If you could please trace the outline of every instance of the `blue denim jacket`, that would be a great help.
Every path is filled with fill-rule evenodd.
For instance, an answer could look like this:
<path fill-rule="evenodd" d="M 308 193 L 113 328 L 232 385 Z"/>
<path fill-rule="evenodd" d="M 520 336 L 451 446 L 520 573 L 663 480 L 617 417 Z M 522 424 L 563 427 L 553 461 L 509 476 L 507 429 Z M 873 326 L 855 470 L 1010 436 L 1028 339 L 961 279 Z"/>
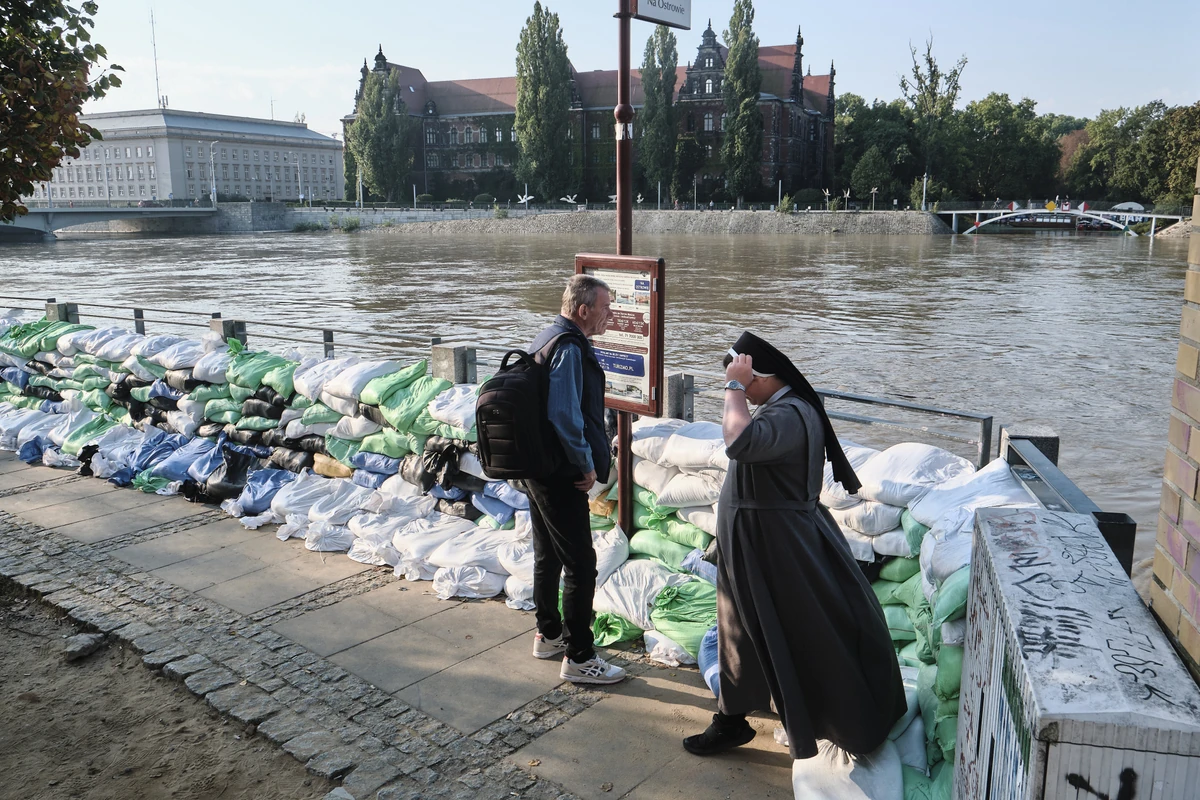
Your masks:
<path fill-rule="evenodd" d="M 585 474 L 594 470 L 591 449 L 584 436 L 584 422 L 581 406 L 583 387 L 582 361 L 579 347 L 572 342 L 558 347 L 551 361 L 549 380 L 548 416 L 562 443 L 568 459 Z"/>

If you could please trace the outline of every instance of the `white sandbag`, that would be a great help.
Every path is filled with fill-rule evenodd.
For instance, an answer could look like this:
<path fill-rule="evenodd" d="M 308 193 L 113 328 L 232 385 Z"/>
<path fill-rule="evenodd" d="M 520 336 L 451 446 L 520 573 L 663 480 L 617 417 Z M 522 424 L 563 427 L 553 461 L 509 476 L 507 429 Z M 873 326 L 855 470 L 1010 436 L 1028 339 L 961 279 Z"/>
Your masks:
<path fill-rule="evenodd" d="M 831 513 L 840 526 L 849 527 L 868 536 L 878 535 L 892 530 L 899 526 L 903 508 L 872 501 L 865 501 L 847 508 L 829 509 Z"/>
<path fill-rule="evenodd" d="M 376 491 L 379 495 L 392 497 L 414 499 L 422 497 L 423 494 L 420 487 L 413 484 L 404 479 L 402 475 L 398 474 L 390 477 L 381 484 Z"/>
<path fill-rule="evenodd" d="M 824 466 L 822 488 L 819 502 L 831 509 L 848 507 L 858 504 L 862 499 L 857 494 L 853 495 L 848 494 L 839 482 L 834 479 L 832 465 L 827 461 Z M 848 440 L 841 440 L 841 446 L 851 466 L 857 472 L 871 458 L 881 452 L 872 448 L 863 446 Z"/>
<path fill-rule="evenodd" d="M 517 576 L 510 574 L 505 581 L 503 590 L 506 596 L 505 604 L 511 609 L 523 611 L 532 611 L 536 609 L 536 605 L 533 599 L 533 587 L 531 582 L 526 582 Z"/>
<path fill-rule="evenodd" d="M 189 439 L 193 437 L 200 424 L 194 419 L 194 417 L 180 410 L 166 411 L 166 423 L 171 429 Z"/>
<path fill-rule="evenodd" d="M 286 541 L 290 538 L 305 538 L 309 525 L 309 523 L 306 515 L 298 514 L 289 514 L 276 531 L 276 537 L 282 541 Z"/>
<path fill-rule="evenodd" d="M 355 537 L 346 527 L 325 522 L 311 522 L 305 534 L 305 546 L 308 550 L 320 552 L 346 552 L 353 543 Z"/>
<path fill-rule="evenodd" d="M 185 341 L 185 337 L 169 334 L 148 335 L 130 349 L 130 355 L 140 356 L 149 360 L 153 356 L 180 342 Z"/>
<path fill-rule="evenodd" d="M 292 422 L 302 418 L 304 411 L 303 409 L 287 408 L 282 411 L 279 421 L 279 427 L 286 429 L 287 426 Z"/>
<path fill-rule="evenodd" d="M 362 511 L 385 516 L 398 520 L 403 524 L 413 520 L 430 516 L 436 508 L 437 499 L 429 495 L 403 496 L 383 493 L 377 490 L 361 506 Z"/>
<path fill-rule="evenodd" d="M 715 536 L 717 529 L 717 514 L 714 505 L 704 505 L 706 506 L 685 507 L 679 508 L 676 516 L 683 521 L 694 525 L 709 534 Z"/>
<path fill-rule="evenodd" d="M 827 740 L 817 740 L 818 754 L 813 758 L 795 760 L 793 764 L 792 783 L 795 800 L 904 800 L 902 764 L 895 743 L 888 739 L 875 751 L 869 755 L 853 756 Z"/>
<path fill-rule="evenodd" d="M 121 369 L 144 381 L 154 381 L 158 379 L 157 375 L 145 367 L 139 360 L 137 356 L 131 355 L 122 362 Z"/>
<path fill-rule="evenodd" d="M 380 431 L 382 426 L 369 418 L 360 416 L 345 416 L 338 421 L 331 432 L 334 437 L 355 441 L 360 441 L 367 436 Z M 354 409 L 357 410 L 357 403 Z"/>
<path fill-rule="evenodd" d="M 308 425 L 303 424 L 300 420 L 295 419 L 287 424 L 285 431 L 285 437 L 289 439 L 298 439 L 308 435 L 316 435 L 324 437 L 334 429 L 336 423 L 319 423 Z"/>
<path fill-rule="evenodd" d="M 894 740 L 900 736 L 919 713 L 918 694 L 918 685 L 919 669 L 901 664 L 899 668 L 905 693 L 906 705 L 906 711 L 900 718 L 896 720 L 887 738 Z"/>
<path fill-rule="evenodd" d="M 469 452 L 464 452 L 460 457 L 458 466 L 460 471 L 481 479 L 485 481 L 495 480 L 487 475 L 483 468 L 481 463 L 477 456 Z"/>
<path fill-rule="evenodd" d="M 362 391 L 369 382 L 375 378 L 397 372 L 404 367 L 397 362 L 384 360 L 382 361 L 365 361 L 354 363 L 341 370 L 323 386 L 322 393 L 341 398 L 353 400 L 356 404 Z"/>
<path fill-rule="evenodd" d="M 532 538 L 522 538 L 501 544 L 497 550 L 497 557 L 505 572 L 532 587 L 534 580 L 534 554 Z M 597 586 L 602 582 L 597 579 Z"/>
<path fill-rule="evenodd" d="M 459 597 L 470 599 L 484 599 L 494 597 L 502 591 L 505 584 L 506 576 L 490 573 L 480 567 L 470 566 L 439 568 L 433 576 L 433 587 L 436 595 L 443 600 Z"/>
<path fill-rule="evenodd" d="M 227 371 L 232 361 L 233 355 L 226 349 L 206 352 L 193 366 L 193 379 L 213 384 L 220 384 L 227 383 Z"/>
<path fill-rule="evenodd" d="M 313 523 L 322 522 L 337 526 L 344 526 L 358 513 L 374 493 L 373 489 L 360 486 L 347 479 L 333 479 L 337 485 L 333 492 L 319 499 L 308 510 L 308 520 Z"/>
<path fill-rule="evenodd" d="M 963 509 L 955 509 L 938 520 L 922 540 L 919 563 L 923 574 L 933 586 L 940 586 L 943 581 L 958 570 L 970 564 L 972 547 L 974 512 Z"/>
<path fill-rule="evenodd" d="M 902 765 L 911 767 L 924 773 L 927 769 L 926 734 L 923 718 L 918 714 L 910 723 L 900 736 L 893 740 L 896 747 L 898 757 Z"/>
<path fill-rule="evenodd" d="M 396 577 L 404 577 L 410 580 L 431 580 L 436 569 L 428 561 L 428 556 L 444 543 L 474 528 L 474 523 L 465 519 L 435 512 L 428 517 L 412 521 L 403 527 L 393 538 L 393 546 L 401 556 L 395 570 Z"/>
<path fill-rule="evenodd" d="M 399 560 L 399 555 L 392 545 L 392 534 L 362 536 L 355 533 L 356 537 L 348 550 L 348 557 L 355 561 L 373 566 L 388 566 L 395 567 Z"/>
<path fill-rule="evenodd" d="M 636 457 L 633 462 L 633 475 L 635 483 L 650 491 L 657 496 L 663 492 L 672 479 L 679 474 L 679 469 L 672 467 L 666 467 L 642 457 Z"/>
<path fill-rule="evenodd" d="M 82 352 L 93 354 L 105 343 L 127 334 L 127 331 L 120 328 L 113 327 L 101 329 L 75 331 L 59 337 L 56 344 L 56 348 L 61 354 L 70 356 Z"/>
<path fill-rule="evenodd" d="M 903 507 L 908 506 L 932 487 L 962 475 L 974 473 L 975 469 L 971 462 L 943 449 L 921 443 L 909 442 L 896 445 L 870 458 L 856 473 L 862 486 L 858 493 L 861 498 Z"/>
<path fill-rule="evenodd" d="M 307 515 L 310 509 L 316 502 L 337 490 L 340 484 L 306 470 L 302 472 L 292 481 L 281 488 L 272 500 L 271 508 L 277 522 L 283 522 L 291 515 L 302 516 L 307 522 Z"/>
<path fill-rule="evenodd" d="M 201 342 L 186 340 L 169 346 L 151 357 L 151 361 L 169 370 L 192 369 L 205 354 L 204 346 Z"/>
<path fill-rule="evenodd" d="M 643 417 L 632 424 L 631 450 L 634 455 L 651 461 L 660 462 L 670 437 L 678 430 L 688 424 L 683 420 L 670 418 L 658 419 L 650 417 Z"/>
<path fill-rule="evenodd" d="M 904 558 L 909 558 L 915 555 L 911 550 L 907 535 L 901 526 L 893 530 L 871 537 L 871 544 L 875 553 L 882 556 L 892 556 Z"/>
<path fill-rule="evenodd" d="M 95 419 L 97 414 L 86 408 L 81 407 L 65 415 L 60 415 L 60 422 L 48 433 L 48 438 L 56 447 L 61 448 L 69 435 Z"/>
<path fill-rule="evenodd" d="M 427 560 L 433 566 L 444 567 L 478 566 L 491 573 L 508 575 L 499 560 L 497 550 L 503 544 L 521 537 L 515 531 L 494 529 L 485 527 L 477 527 L 445 542 L 429 555 Z"/>
<path fill-rule="evenodd" d="M 693 665 L 698 662 L 679 644 L 665 635 L 653 630 L 648 630 L 643 633 L 647 655 L 651 660 L 669 667 L 677 667 L 681 665 Z"/>
<path fill-rule="evenodd" d="M 306 368 L 298 367 L 293 376 L 293 380 L 296 391 L 311 400 L 318 400 L 325 385 L 343 371 L 359 363 L 360 359 L 356 355 L 343 358 L 318 362 Z"/>
<path fill-rule="evenodd" d="M 629 554 L 629 542 L 619 525 L 607 530 L 595 530 L 591 531 L 593 545 L 597 558 L 597 569 L 596 585 L 599 586 L 609 579 L 614 571 L 628 560 Z"/>
<path fill-rule="evenodd" d="M 662 590 L 668 586 L 679 586 L 693 579 L 689 576 L 673 572 L 649 558 L 627 561 L 616 569 L 606 581 L 598 586 L 594 599 L 593 607 L 596 612 L 617 614 L 644 630 L 654 629 L 649 616 L 654 602 Z"/>
<path fill-rule="evenodd" d="M 431 417 L 435 420 L 468 431 L 475 427 L 475 410 L 479 387 L 479 384 L 458 384 L 442 392 L 431 401 L 427 407 Z"/>
<path fill-rule="evenodd" d="M 679 427 L 669 438 L 658 461 L 684 470 L 705 468 L 711 465 L 712 458 L 717 451 L 726 449 L 721 425 L 713 422 L 692 422 Z"/>
<path fill-rule="evenodd" d="M 995 459 L 982 469 L 972 474 L 966 473 L 932 488 L 922 496 L 909 505 L 909 511 L 918 522 L 931 527 L 946 514 L 957 508 L 973 511 L 983 508 L 1004 507 L 1033 507 L 1037 505 L 1027 492 L 1013 476 L 1007 462 L 1001 459 Z"/>
<path fill-rule="evenodd" d="M 0 447 L 0 449 L 11 449 L 19 451 L 29 442 L 35 439 L 48 438 L 50 431 L 56 427 L 60 419 L 59 415 L 49 414 L 45 414 L 23 426 L 16 435 L 15 446 L 11 448 Z M 5 442 L 9 441 L 6 437 Z"/>
<path fill-rule="evenodd" d="M 132 348 L 141 342 L 146 337 L 141 334 L 127 332 L 122 335 L 113 338 L 101 344 L 96 352 L 92 353 L 98 360 L 120 363 L 126 360 L 131 354 Z"/>
<path fill-rule="evenodd" d="M 709 474 L 701 472 L 692 474 L 681 473 L 672 478 L 661 493 L 658 493 L 658 504 L 663 507 L 712 506 L 720 497 L 722 485 Z"/>
<path fill-rule="evenodd" d="M 323 391 L 318 398 L 320 402 L 336 412 L 344 416 L 351 416 L 357 414 L 358 410 L 358 400 L 351 398 L 343 398 Z"/>
<path fill-rule="evenodd" d="M 94 477 L 105 480 L 120 470 L 131 466 L 138 450 L 146 437 L 146 433 L 121 425 L 110 429 L 96 442 L 97 450 L 90 464 Z"/>
<path fill-rule="evenodd" d="M 52 447 L 47 447 L 42 454 L 42 464 L 47 467 L 71 469 L 77 469 L 81 463 L 75 456 L 61 452 L 58 448 Z"/>
<path fill-rule="evenodd" d="M 5 403 L 8 408 L 0 414 L 0 449 L 10 451 L 18 449 L 17 439 L 22 429 L 31 424 L 48 419 L 53 420 L 52 428 L 62 421 L 57 415 L 47 415 L 35 409 L 19 409 Z"/>
<path fill-rule="evenodd" d="M 965 642 L 966 626 L 966 617 L 960 619 L 944 622 L 941 627 L 941 641 L 943 645 L 956 646 L 963 646 Z"/>
<path fill-rule="evenodd" d="M 270 509 L 260 514 L 252 516 L 243 516 L 238 519 L 245 529 L 255 530 L 267 524 L 272 524 L 274 521 L 274 516 Z"/>
<path fill-rule="evenodd" d="M 847 526 L 838 524 L 840 529 L 855 560 L 867 563 L 873 563 L 875 559 L 875 554 L 871 537 L 861 533 Z"/>
<path fill-rule="evenodd" d="M 204 410 L 206 405 L 204 402 L 195 401 L 185 398 L 177 401 L 177 410 L 186 414 L 191 417 L 199 423 L 203 421 Z"/>

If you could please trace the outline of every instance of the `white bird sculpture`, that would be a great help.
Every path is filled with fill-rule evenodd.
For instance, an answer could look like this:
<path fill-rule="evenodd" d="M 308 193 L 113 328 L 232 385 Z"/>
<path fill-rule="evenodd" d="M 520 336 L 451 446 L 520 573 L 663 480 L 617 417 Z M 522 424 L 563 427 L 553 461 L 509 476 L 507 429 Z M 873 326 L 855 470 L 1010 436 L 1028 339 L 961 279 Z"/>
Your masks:
<path fill-rule="evenodd" d="M 560 198 L 561 202 L 572 204 L 576 203 L 577 194 L 573 195 L 568 195 Z"/>

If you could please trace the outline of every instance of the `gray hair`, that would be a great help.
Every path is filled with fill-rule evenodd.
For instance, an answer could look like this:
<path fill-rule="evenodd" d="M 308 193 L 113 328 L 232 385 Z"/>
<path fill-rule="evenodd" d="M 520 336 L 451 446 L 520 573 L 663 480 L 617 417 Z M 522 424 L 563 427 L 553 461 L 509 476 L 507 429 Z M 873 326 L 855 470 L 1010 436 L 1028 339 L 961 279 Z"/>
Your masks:
<path fill-rule="evenodd" d="M 561 312 L 563 316 L 572 317 L 581 305 L 591 306 L 595 304 L 597 298 L 596 294 L 598 290 L 609 290 L 608 284 L 592 276 L 584 274 L 575 274 L 569 279 L 562 299 Z"/>

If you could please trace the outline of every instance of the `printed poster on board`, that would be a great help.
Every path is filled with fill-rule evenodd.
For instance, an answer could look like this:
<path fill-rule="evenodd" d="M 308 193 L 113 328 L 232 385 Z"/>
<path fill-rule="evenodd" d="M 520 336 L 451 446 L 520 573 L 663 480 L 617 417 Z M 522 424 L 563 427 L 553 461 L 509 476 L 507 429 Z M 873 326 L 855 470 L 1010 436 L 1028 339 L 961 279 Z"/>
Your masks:
<path fill-rule="evenodd" d="M 588 269 L 587 273 L 603 281 L 609 286 L 613 318 L 606 333 L 593 339 L 594 350 L 606 376 L 606 397 L 641 404 L 651 402 L 650 333 L 651 272 L 647 271 Z"/>

